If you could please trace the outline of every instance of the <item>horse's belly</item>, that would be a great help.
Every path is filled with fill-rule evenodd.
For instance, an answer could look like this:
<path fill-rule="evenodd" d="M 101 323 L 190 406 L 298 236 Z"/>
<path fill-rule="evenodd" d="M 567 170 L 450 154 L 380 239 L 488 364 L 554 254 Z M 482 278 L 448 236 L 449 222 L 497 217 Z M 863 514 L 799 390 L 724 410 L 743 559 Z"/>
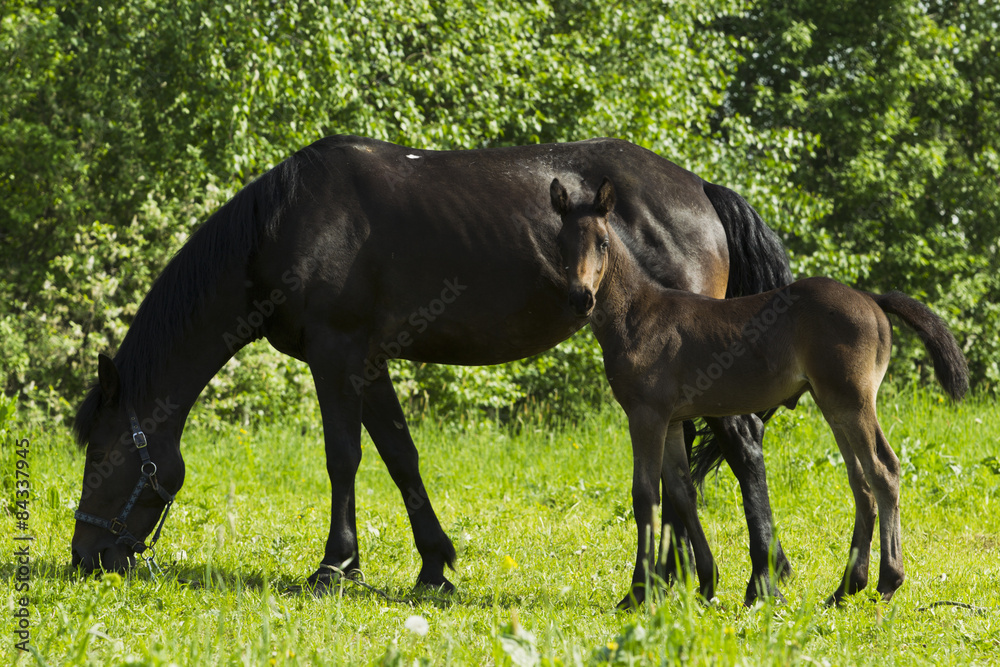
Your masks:
<path fill-rule="evenodd" d="M 753 378 L 743 377 L 735 381 L 722 374 L 713 381 L 686 385 L 682 388 L 673 418 L 677 420 L 695 417 L 721 417 L 761 412 L 785 404 L 790 398 L 799 396 L 808 383 L 800 374 L 789 372 L 772 375 L 761 375 Z"/>
<path fill-rule="evenodd" d="M 524 317 L 489 323 L 483 322 L 475 326 L 452 322 L 429 324 L 418 318 L 408 322 L 379 346 L 380 351 L 393 357 L 421 362 L 457 365 L 488 365 L 509 362 L 544 352 L 560 343 L 586 324 L 586 320 L 574 317 L 560 318 L 548 313 L 533 320 Z"/>

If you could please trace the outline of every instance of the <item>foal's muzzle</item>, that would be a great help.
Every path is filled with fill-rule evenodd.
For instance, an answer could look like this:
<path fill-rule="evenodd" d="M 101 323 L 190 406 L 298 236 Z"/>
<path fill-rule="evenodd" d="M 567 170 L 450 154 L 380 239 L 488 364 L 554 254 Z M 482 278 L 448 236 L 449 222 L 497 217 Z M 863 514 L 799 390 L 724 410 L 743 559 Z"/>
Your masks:
<path fill-rule="evenodd" d="M 569 299 L 570 304 L 576 314 L 581 318 L 590 316 L 594 309 L 596 304 L 596 299 L 594 294 L 591 290 L 584 288 L 579 288 L 570 292 Z"/>

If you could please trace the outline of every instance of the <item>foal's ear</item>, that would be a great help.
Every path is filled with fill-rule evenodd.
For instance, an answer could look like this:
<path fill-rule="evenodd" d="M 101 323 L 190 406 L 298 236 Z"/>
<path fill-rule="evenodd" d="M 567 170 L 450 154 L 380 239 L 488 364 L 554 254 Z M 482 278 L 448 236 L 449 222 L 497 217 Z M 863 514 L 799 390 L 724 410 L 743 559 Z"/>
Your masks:
<path fill-rule="evenodd" d="M 605 177 L 602 182 L 595 196 L 593 206 L 599 215 L 605 216 L 613 210 L 616 200 L 615 188 L 609 178 Z"/>
<path fill-rule="evenodd" d="M 106 404 L 113 407 L 118 405 L 120 393 L 120 380 L 118 371 L 112 359 L 104 354 L 99 354 L 99 363 L 98 374 L 99 384 Z"/>
<path fill-rule="evenodd" d="M 552 205 L 556 212 L 561 216 L 567 215 L 569 208 L 568 194 L 564 186 L 563 186 L 556 177 L 550 184 L 550 193 Z"/>

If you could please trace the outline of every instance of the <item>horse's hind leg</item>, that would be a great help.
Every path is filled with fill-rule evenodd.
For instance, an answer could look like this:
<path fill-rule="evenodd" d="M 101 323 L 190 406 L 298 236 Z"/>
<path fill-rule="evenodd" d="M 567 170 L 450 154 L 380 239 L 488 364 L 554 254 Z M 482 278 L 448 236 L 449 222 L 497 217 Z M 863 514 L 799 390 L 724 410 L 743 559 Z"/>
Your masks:
<path fill-rule="evenodd" d="M 879 581 L 877 588 L 883 599 L 888 601 L 902 584 L 905 577 L 902 557 L 899 495 L 900 463 L 884 435 L 875 415 L 871 414 L 875 424 L 875 441 L 874 456 L 870 461 L 870 466 L 865 469 L 875 494 L 879 509 L 880 527 L 880 551 L 881 555 Z"/>
<path fill-rule="evenodd" d="M 899 502 L 899 491 L 900 463 L 881 430 L 872 400 L 872 407 L 860 414 L 859 424 L 850 439 L 878 507 L 880 542 L 880 569 L 877 590 L 885 601 L 890 600 L 894 593 L 902 584 L 905 577 L 901 544 L 901 528 Z"/>
<path fill-rule="evenodd" d="M 899 462 L 879 427 L 873 400 L 858 409 L 827 416 L 845 461 L 856 504 L 856 522 L 851 544 L 852 561 L 848 565 L 841 585 L 829 601 L 838 602 L 846 595 L 862 590 L 867 584 L 870 549 L 874 528 L 876 503 L 878 508 L 881 554 L 879 582 L 876 590 L 888 601 L 903 582 L 904 572 L 902 559 L 899 502 Z"/>
<path fill-rule="evenodd" d="M 841 583 L 833 594 L 827 600 L 828 604 L 838 603 L 847 595 L 852 595 L 867 587 L 870 550 L 876 516 L 875 502 L 861 467 L 847 436 L 839 426 L 831 423 L 838 446 L 844 459 L 849 481 L 855 501 L 855 522 L 850 545 L 849 558 Z"/>
<path fill-rule="evenodd" d="M 749 536 L 749 548 L 752 566 L 752 573 L 746 589 L 744 602 L 748 607 L 760 596 L 783 598 L 771 573 L 781 580 L 791 574 L 791 566 L 775 534 L 763 456 L 763 446 L 764 424 L 755 414 L 727 418 L 705 418 L 706 422 L 716 437 L 723 454 L 740 485 Z"/>
<path fill-rule="evenodd" d="M 364 391 L 362 419 L 393 480 L 401 492 L 411 524 L 417 549 L 422 559 L 422 566 L 416 583 L 453 592 L 454 587 L 444 576 L 444 565 L 452 566 L 456 556 L 453 544 L 443 530 L 433 509 L 419 472 L 418 453 L 409 431 L 397 396 L 387 372 L 383 371 Z"/>

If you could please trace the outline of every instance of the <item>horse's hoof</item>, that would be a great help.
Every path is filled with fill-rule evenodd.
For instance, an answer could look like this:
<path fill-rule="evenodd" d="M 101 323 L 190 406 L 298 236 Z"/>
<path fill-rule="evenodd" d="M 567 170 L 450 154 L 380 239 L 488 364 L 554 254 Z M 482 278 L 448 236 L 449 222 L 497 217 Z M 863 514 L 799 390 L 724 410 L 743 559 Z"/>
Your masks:
<path fill-rule="evenodd" d="M 302 588 L 308 591 L 315 597 L 324 597 L 331 594 L 340 594 L 343 588 L 343 580 L 351 581 L 364 582 L 364 576 L 360 569 L 354 569 L 344 572 L 338 569 L 321 566 L 321 568 L 307 578 L 306 585 Z"/>
<path fill-rule="evenodd" d="M 745 595 L 744 604 L 748 608 L 753 606 L 759 600 L 772 600 L 779 604 L 784 604 L 788 602 L 777 586 L 770 582 L 765 583 L 759 579 L 751 579 L 747 587 Z"/>
<path fill-rule="evenodd" d="M 846 597 L 843 591 L 837 591 L 829 596 L 826 600 L 824 604 L 828 607 L 841 607 Z"/>
<path fill-rule="evenodd" d="M 784 581 L 790 578 L 792 574 L 792 568 L 789 561 L 782 555 L 780 559 L 774 564 L 774 572 L 778 581 Z"/>
<path fill-rule="evenodd" d="M 632 588 L 629 592 L 616 606 L 616 610 L 623 611 L 632 611 L 637 610 L 641 607 L 645 600 L 645 592 L 642 586 Z"/>
<path fill-rule="evenodd" d="M 439 582 L 425 581 L 419 579 L 414 586 L 413 592 L 418 594 L 423 593 L 432 593 L 449 595 L 455 593 L 456 587 L 450 581 L 443 577 L 441 577 Z"/>

